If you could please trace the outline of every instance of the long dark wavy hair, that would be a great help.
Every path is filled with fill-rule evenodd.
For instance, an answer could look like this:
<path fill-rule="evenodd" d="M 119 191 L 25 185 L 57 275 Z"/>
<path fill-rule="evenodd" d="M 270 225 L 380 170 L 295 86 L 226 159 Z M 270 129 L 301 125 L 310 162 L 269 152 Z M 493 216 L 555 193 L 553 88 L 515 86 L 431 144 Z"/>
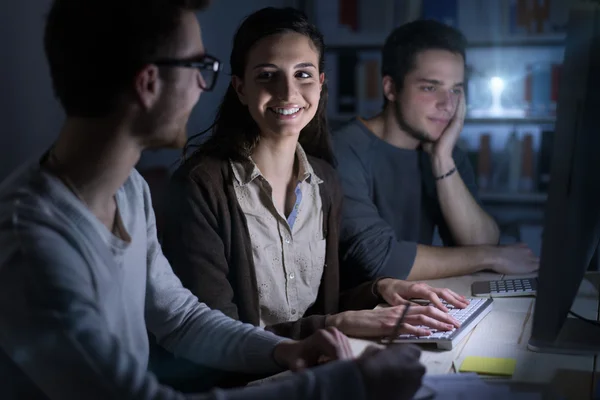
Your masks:
<path fill-rule="evenodd" d="M 235 90 L 230 83 L 219 108 L 213 125 L 206 130 L 190 137 L 183 151 L 184 160 L 189 147 L 197 147 L 196 152 L 225 159 L 241 160 L 251 155 L 260 138 L 260 130 L 246 106 L 241 103 Z M 271 35 L 292 32 L 307 36 L 319 53 L 319 74 L 325 70 L 324 55 L 325 48 L 323 36 L 315 26 L 309 22 L 305 14 L 293 8 L 278 8 L 268 7 L 257 11 L 245 18 L 235 34 L 230 59 L 231 75 L 243 78 L 249 53 L 252 47 L 260 40 Z M 326 114 L 327 96 L 327 85 L 325 81 L 322 87 L 321 96 L 315 116 L 300 133 L 299 141 L 306 153 L 324 160 L 334 166 L 335 161 L 330 140 Z M 212 134 L 202 145 L 195 145 L 191 142 L 211 130 Z"/>

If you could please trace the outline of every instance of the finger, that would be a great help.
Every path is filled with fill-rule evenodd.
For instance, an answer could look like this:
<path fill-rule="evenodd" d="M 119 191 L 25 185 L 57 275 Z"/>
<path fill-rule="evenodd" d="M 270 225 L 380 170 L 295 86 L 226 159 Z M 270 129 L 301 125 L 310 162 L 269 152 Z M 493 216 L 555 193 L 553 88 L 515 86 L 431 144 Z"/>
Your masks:
<path fill-rule="evenodd" d="M 319 333 L 320 336 L 317 337 L 318 343 L 317 351 L 320 353 L 319 356 L 326 356 L 330 358 L 336 360 L 344 357 L 343 356 L 344 350 L 342 349 L 340 344 L 334 335 L 331 330 L 320 330 Z"/>
<path fill-rule="evenodd" d="M 440 310 L 444 312 L 448 312 L 449 311 L 447 307 L 441 302 L 439 298 L 435 292 L 432 291 L 427 294 L 427 297 L 434 306 Z"/>
<path fill-rule="evenodd" d="M 406 334 L 418 336 L 428 336 L 432 334 L 432 333 L 429 329 L 422 327 L 418 327 L 412 324 L 408 323 L 403 323 L 401 328 L 400 330 L 400 334 Z"/>
<path fill-rule="evenodd" d="M 407 323 L 416 325 L 420 325 L 441 331 L 449 331 L 455 328 L 454 324 L 431 317 L 424 314 L 413 316 L 407 319 Z"/>
<path fill-rule="evenodd" d="M 437 309 L 430 307 L 426 307 L 419 315 L 424 315 L 432 318 L 441 322 L 455 326 L 458 328 L 460 325 L 459 321 L 449 314 L 441 311 Z"/>
<path fill-rule="evenodd" d="M 330 327 L 326 329 L 333 335 L 333 336 L 339 345 L 341 352 L 338 359 L 350 359 L 354 358 L 352 349 L 348 337 L 336 328 L 334 327 Z"/>
<path fill-rule="evenodd" d="M 437 292 L 438 296 L 447 302 L 456 307 L 461 308 L 465 308 L 469 303 L 465 298 L 448 289 L 439 289 L 435 292 Z"/>

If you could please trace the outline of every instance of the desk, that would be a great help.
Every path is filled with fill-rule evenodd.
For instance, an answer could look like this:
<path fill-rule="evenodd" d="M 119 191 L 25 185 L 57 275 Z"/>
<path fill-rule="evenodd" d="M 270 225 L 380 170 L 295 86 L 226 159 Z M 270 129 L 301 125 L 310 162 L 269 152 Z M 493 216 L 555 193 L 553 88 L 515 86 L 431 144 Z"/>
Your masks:
<path fill-rule="evenodd" d="M 522 297 L 520 298 L 494 298 L 493 310 L 478 325 L 474 330 L 451 351 L 434 350 L 429 347 L 422 347 L 423 351 L 421 361 L 427 368 L 427 374 L 440 374 L 455 373 L 466 356 L 501 357 L 517 359 L 517 366 L 511 381 L 538 384 L 550 384 L 552 392 L 569 399 L 590 399 L 595 378 L 595 356 L 574 356 L 537 353 L 527 350 L 527 345 L 531 332 L 533 317 L 534 297 Z M 582 284 L 577 298 L 572 309 L 587 318 L 596 319 L 600 273 L 590 273 Z M 427 281 L 429 285 L 436 287 L 447 287 L 462 295 L 471 296 L 470 283 L 479 280 L 486 280 L 512 278 L 492 273 L 479 273 L 470 276 Z M 360 355 L 365 348 L 374 343 L 365 340 L 351 339 L 352 348 L 356 356 Z"/>

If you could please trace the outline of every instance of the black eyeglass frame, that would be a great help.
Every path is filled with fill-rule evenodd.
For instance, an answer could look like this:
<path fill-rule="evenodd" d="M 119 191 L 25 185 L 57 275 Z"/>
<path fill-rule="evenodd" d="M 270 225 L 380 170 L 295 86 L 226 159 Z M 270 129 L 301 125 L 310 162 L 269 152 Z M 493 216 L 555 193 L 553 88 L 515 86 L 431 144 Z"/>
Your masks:
<path fill-rule="evenodd" d="M 170 67 L 174 67 L 195 68 L 201 71 L 211 71 L 214 75 L 211 84 L 201 89 L 205 91 L 212 91 L 216 84 L 220 72 L 222 68 L 222 62 L 217 58 L 208 54 L 202 56 L 195 59 L 178 59 L 166 58 L 155 60 L 152 64 L 159 66 Z"/>

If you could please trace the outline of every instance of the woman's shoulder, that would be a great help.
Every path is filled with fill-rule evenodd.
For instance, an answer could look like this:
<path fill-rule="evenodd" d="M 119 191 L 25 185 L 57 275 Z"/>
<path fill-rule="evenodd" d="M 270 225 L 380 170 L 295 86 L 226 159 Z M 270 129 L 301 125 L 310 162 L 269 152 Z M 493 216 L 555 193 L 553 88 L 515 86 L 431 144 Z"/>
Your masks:
<path fill-rule="evenodd" d="M 179 166 L 174 172 L 173 177 L 176 180 L 191 180 L 200 183 L 206 184 L 210 182 L 215 182 L 225 180 L 229 170 L 229 161 L 225 159 L 208 154 L 200 151 L 196 151 L 182 161 Z"/>
<path fill-rule="evenodd" d="M 341 196 L 341 189 L 342 191 L 341 183 L 339 176 L 335 168 L 328 162 L 323 159 L 308 155 L 306 156 L 314 172 L 324 183 L 324 185 L 320 185 L 320 190 L 325 190 L 336 198 L 337 197 Z"/>
<path fill-rule="evenodd" d="M 324 178 L 337 178 L 337 173 L 334 167 L 328 162 L 320 158 L 309 155 L 307 157 L 309 163 L 317 176 L 319 176 L 323 181 L 327 180 Z"/>

